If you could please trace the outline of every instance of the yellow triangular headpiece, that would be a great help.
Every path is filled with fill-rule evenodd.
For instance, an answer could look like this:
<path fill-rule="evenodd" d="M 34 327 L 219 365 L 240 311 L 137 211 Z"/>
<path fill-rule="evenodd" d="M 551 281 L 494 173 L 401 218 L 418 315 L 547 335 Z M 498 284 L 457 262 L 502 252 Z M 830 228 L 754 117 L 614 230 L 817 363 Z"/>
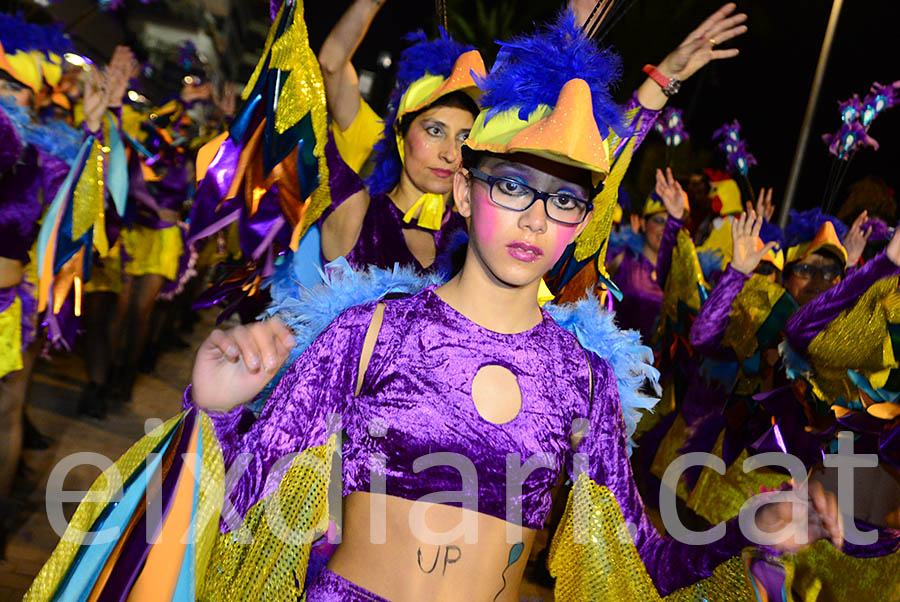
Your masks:
<path fill-rule="evenodd" d="M 41 69 L 37 58 L 30 53 L 23 51 L 18 51 L 8 55 L 0 42 L 0 69 L 6 72 L 18 81 L 32 89 L 36 93 L 41 89 L 42 85 Z"/>
<path fill-rule="evenodd" d="M 572 79 L 565 84 L 561 90 L 555 107 L 541 105 L 530 114 L 526 120 L 520 120 L 518 107 L 497 114 L 486 120 L 487 111 L 482 111 L 473 126 L 465 145 L 473 150 L 507 154 L 522 152 L 543 157 L 550 160 L 590 171 L 595 186 L 609 173 L 609 152 L 607 144 L 600 132 L 594 117 L 592 99 L 589 85 L 583 79 Z"/>
<path fill-rule="evenodd" d="M 787 249 L 786 259 L 786 263 L 790 263 L 801 260 L 805 258 L 819 250 L 825 249 L 831 251 L 841 258 L 845 265 L 847 261 L 847 253 L 838 236 L 833 225 L 830 221 L 826 221 L 820 227 L 812 241 L 796 245 Z"/>
<path fill-rule="evenodd" d="M 783 271 L 784 267 L 784 254 L 782 250 L 778 249 L 770 250 L 762 257 L 761 261 L 770 263 L 780 271 Z M 756 250 L 759 251 L 763 249 L 765 245 L 761 238 L 757 237 L 756 244 Z"/>
<path fill-rule="evenodd" d="M 481 94 L 481 90 L 477 87 L 474 77 L 485 78 L 486 72 L 483 60 L 478 50 L 471 50 L 460 55 L 455 62 L 451 74 L 445 78 L 439 75 L 427 74 L 414 82 L 405 90 L 399 102 L 396 124 L 399 124 L 401 118 L 406 114 L 417 111 L 426 107 L 445 95 L 459 91 L 468 94 L 473 100 L 477 101 Z"/>

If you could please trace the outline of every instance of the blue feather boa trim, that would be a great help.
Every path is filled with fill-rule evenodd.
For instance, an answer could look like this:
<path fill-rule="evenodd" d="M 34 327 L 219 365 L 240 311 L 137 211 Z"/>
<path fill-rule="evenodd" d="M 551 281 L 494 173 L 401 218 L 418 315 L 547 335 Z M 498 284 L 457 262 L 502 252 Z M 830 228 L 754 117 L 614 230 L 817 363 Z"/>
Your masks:
<path fill-rule="evenodd" d="M 36 147 L 43 152 L 61 160 L 71 166 L 77 157 L 83 138 L 82 133 L 61 121 L 55 120 L 45 124 L 33 121 L 31 110 L 18 105 L 10 95 L 0 95 L 0 107 L 8 116 L 21 140 Z"/>
<path fill-rule="evenodd" d="M 415 294 L 430 285 L 443 283 L 444 278 L 438 275 L 422 276 L 409 267 L 395 267 L 391 270 L 371 267 L 363 271 L 354 271 L 344 258 L 326 265 L 322 275 L 324 282 L 311 288 L 300 287 L 288 269 L 280 270 L 272 279 L 270 291 L 273 301 L 266 313 L 270 316 L 277 314 L 294 332 L 296 344 L 284 366 L 254 403 L 253 410 L 259 412 L 284 372 L 332 321 L 348 308 L 378 300 L 390 293 Z M 643 410 L 652 410 L 658 399 L 640 392 L 648 386 L 659 394 L 659 372 L 652 366 L 653 356 L 651 349 L 641 344 L 638 331 L 621 331 L 615 324 L 614 315 L 604 310 L 596 297 L 591 296 L 573 304 L 558 305 L 548 304 L 543 307 L 557 323 L 574 334 L 582 346 L 609 362 L 615 374 L 629 443 L 629 451 L 633 445 L 632 438 Z"/>

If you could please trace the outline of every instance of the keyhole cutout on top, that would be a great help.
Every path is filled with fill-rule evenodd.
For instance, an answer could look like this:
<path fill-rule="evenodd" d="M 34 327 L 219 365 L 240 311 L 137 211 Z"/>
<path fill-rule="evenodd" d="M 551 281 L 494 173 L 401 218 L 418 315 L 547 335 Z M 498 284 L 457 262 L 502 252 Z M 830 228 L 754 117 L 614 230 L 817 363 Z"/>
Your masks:
<path fill-rule="evenodd" d="M 433 232 L 409 228 L 404 228 L 402 231 L 404 237 L 404 241 L 411 253 L 423 268 L 428 268 L 434 263 L 436 255 L 436 248 L 434 236 Z"/>
<path fill-rule="evenodd" d="M 514 419 L 520 412 L 522 405 L 521 391 L 515 375 L 508 369 L 498 365 L 491 364 L 480 367 L 472 382 L 472 396 L 475 407 L 480 416 L 487 421 L 496 424 L 504 424 Z"/>

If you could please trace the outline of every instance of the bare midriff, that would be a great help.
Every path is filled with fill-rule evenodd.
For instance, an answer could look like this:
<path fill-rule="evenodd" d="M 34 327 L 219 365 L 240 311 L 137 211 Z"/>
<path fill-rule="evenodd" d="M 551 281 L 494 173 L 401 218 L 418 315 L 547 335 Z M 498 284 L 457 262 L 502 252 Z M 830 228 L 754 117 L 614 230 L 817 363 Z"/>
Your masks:
<path fill-rule="evenodd" d="M 394 496 L 357 491 L 344 498 L 342 539 L 327 567 L 334 573 L 392 602 L 451 601 L 519 601 L 518 591 L 536 533 L 533 529 L 518 526 L 496 517 L 450 505 L 408 500 Z M 521 551 L 514 563 L 509 564 L 513 547 Z"/>

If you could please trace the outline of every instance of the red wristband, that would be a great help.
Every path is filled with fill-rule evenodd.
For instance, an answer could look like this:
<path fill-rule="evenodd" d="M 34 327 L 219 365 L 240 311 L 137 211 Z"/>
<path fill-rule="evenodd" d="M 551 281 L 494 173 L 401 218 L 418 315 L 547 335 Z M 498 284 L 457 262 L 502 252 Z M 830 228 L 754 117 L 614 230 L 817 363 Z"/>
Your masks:
<path fill-rule="evenodd" d="M 647 63 L 641 70 L 657 83 L 661 88 L 666 89 L 669 85 L 670 79 L 657 70 L 656 66 Z"/>

